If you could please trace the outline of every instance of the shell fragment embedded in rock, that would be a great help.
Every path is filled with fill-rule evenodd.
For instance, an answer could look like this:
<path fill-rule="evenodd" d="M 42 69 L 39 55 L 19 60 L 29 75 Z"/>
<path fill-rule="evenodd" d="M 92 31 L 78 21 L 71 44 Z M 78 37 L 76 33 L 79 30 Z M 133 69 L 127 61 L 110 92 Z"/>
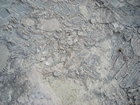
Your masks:
<path fill-rule="evenodd" d="M 131 43 L 134 53 L 138 55 L 139 57 L 140 55 L 140 36 L 135 37 L 137 38 L 132 39 L 132 42 Z"/>

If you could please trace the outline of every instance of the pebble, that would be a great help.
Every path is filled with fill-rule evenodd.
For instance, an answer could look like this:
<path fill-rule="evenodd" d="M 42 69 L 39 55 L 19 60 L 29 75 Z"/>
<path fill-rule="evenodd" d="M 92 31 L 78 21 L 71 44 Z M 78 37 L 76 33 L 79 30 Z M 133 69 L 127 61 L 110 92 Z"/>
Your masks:
<path fill-rule="evenodd" d="M 38 25 L 40 26 L 40 29 L 47 31 L 55 31 L 60 28 L 60 23 L 57 19 L 53 18 L 53 19 L 46 20 L 42 20 L 42 24 Z"/>

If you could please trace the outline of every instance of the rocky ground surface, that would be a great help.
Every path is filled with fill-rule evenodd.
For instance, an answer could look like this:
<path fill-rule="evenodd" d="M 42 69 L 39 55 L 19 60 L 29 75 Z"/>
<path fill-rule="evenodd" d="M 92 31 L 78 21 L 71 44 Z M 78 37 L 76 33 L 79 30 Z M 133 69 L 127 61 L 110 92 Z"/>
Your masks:
<path fill-rule="evenodd" d="M 0 0 L 0 105 L 140 105 L 140 0 Z"/>

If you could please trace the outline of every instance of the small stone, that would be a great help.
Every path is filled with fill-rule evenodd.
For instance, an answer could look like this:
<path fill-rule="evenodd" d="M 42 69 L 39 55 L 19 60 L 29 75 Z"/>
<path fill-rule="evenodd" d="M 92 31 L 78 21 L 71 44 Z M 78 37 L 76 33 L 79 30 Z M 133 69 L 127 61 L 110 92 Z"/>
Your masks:
<path fill-rule="evenodd" d="M 55 31 L 60 28 L 60 24 L 58 20 L 54 18 L 55 19 L 43 20 L 41 26 L 40 24 L 40 29 L 47 31 Z"/>

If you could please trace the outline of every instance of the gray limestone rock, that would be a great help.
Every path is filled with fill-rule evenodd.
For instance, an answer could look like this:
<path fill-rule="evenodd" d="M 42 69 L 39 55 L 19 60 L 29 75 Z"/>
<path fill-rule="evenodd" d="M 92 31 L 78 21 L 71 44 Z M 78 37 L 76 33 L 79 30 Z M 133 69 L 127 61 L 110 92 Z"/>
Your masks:
<path fill-rule="evenodd" d="M 139 0 L 11 0 L 0 0 L 0 105 L 130 105 L 139 105 L 140 95 L 140 56 L 140 42 L 139 32 L 140 21 L 139 17 L 140 17 Z M 123 49 L 118 51 L 121 47 Z"/>

